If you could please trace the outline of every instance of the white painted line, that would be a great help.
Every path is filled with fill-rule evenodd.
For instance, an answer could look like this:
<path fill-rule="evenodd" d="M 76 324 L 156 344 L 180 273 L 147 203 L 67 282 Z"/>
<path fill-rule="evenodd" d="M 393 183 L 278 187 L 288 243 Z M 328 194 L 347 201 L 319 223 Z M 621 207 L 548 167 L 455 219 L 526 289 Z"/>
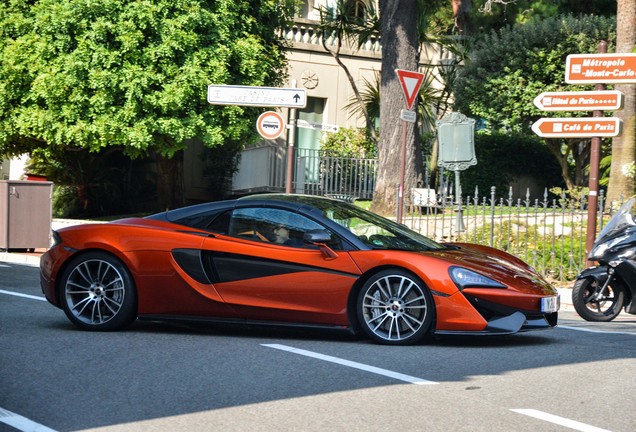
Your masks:
<path fill-rule="evenodd" d="M 278 344 L 260 344 L 263 346 L 289 352 L 333 363 L 381 375 L 410 383 L 420 385 L 426 385 L 439 384 L 436 382 L 430 381 L 415 377 L 380 368 L 375 367 L 364 364 L 346 360 L 305 350 Z"/>
<path fill-rule="evenodd" d="M 610 432 L 610 431 L 565 418 L 532 409 L 512 409 L 511 411 L 539 419 L 548 422 L 556 424 L 575 430 L 583 432 Z"/>
<path fill-rule="evenodd" d="M 636 333 L 626 332 L 608 331 L 604 331 L 591 329 L 580 327 L 558 325 L 557 329 L 558 328 L 562 328 L 565 329 L 578 331 L 585 332 L 601 334 L 612 334 L 629 335 L 636 336 Z"/>
<path fill-rule="evenodd" d="M 29 419 L 4 409 L 0 407 L 0 422 L 4 423 L 14 428 L 24 432 L 57 432 L 52 429 L 35 422 Z"/>
<path fill-rule="evenodd" d="M 9 291 L 1 290 L 0 289 L 0 294 L 4 294 L 11 295 L 19 297 L 27 298 L 36 300 L 45 301 L 46 301 L 46 297 L 36 296 Z"/>

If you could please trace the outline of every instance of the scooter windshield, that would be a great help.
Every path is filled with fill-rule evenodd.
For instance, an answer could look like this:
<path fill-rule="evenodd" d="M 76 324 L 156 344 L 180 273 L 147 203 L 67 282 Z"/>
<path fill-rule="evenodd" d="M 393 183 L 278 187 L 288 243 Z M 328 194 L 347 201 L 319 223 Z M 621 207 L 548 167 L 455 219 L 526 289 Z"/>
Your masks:
<path fill-rule="evenodd" d="M 633 218 L 632 212 L 634 205 L 636 202 L 636 198 L 631 198 L 621 206 L 621 207 L 602 230 L 599 234 L 595 243 L 599 243 L 603 242 L 605 238 L 611 237 L 623 230 L 627 227 L 636 225 Z"/>

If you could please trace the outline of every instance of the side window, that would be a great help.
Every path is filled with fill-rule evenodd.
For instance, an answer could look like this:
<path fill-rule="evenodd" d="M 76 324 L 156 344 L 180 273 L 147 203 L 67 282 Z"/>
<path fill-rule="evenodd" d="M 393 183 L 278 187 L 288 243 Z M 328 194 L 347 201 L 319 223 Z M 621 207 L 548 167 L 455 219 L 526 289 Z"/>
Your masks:
<path fill-rule="evenodd" d="M 190 227 L 223 234 L 227 234 L 231 212 L 226 212 L 219 214 L 217 210 L 213 212 L 207 212 L 185 217 L 184 218 L 176 219 L 172 222 Z"/>
<path fill-rule="evenodd" d="M 282 209 L 255 207 L 234 210 L 230 222 L 229 235 L 249 239 L 254 241 L 269 242 L 286 246 L 305 248 L 315 248 L 315 246 L 304 243 L 303 237 L 306 232 L 316 230 L 325 230 L 324 227 L 302 215 Z M 335 249 L 341 249 L 339 241 L 333 233 L 334 240 L 330 246 Z"/>
<path fill-rule="evenodd" d="M 207 226 L 206 229 L 209 231 L 221 234 L 228 234 L 232 211 L 227 211 L 215 217 Z"/>

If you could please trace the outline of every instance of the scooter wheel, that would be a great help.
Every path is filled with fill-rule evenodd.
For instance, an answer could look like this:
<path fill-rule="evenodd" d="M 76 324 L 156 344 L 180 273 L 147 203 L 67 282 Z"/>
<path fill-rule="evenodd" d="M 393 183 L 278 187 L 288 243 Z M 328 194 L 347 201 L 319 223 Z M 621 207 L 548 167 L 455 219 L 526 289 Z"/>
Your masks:
<path fill-rule="evenodd" d="M 624 300 L 624 294 L 623 290 L 614 286 L 610 283 L 598 297 L 597 292 L 600 288 L 595 280 L 590 278 L 577 280 L 572 291 L 572 302 L 577 313 L 584 319 L 588 321 L 601 322 L 606 322 L 611 321 L 619 315 L 623 306 Z"/>

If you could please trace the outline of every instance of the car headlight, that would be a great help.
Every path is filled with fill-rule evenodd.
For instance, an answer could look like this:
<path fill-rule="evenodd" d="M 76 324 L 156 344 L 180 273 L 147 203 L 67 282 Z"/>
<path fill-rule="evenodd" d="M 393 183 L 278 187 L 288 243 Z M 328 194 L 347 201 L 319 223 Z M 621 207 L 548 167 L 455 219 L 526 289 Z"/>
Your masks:
<path fill-rule="evenodd" d="M 461 267 L 452 266 L 449 270 L 450 277 L 460 290 L 468 287 L 491 288 L 506 288 L 506 286 L 492 279 L 471 270 Z"/>
<path fill-rule="evenodd" d="M 61 237 L 57 231 L 53 230 L 52 229 L 51 234 L 49 248 L 50 249 L 60 244 L 62 241 Z"/>

